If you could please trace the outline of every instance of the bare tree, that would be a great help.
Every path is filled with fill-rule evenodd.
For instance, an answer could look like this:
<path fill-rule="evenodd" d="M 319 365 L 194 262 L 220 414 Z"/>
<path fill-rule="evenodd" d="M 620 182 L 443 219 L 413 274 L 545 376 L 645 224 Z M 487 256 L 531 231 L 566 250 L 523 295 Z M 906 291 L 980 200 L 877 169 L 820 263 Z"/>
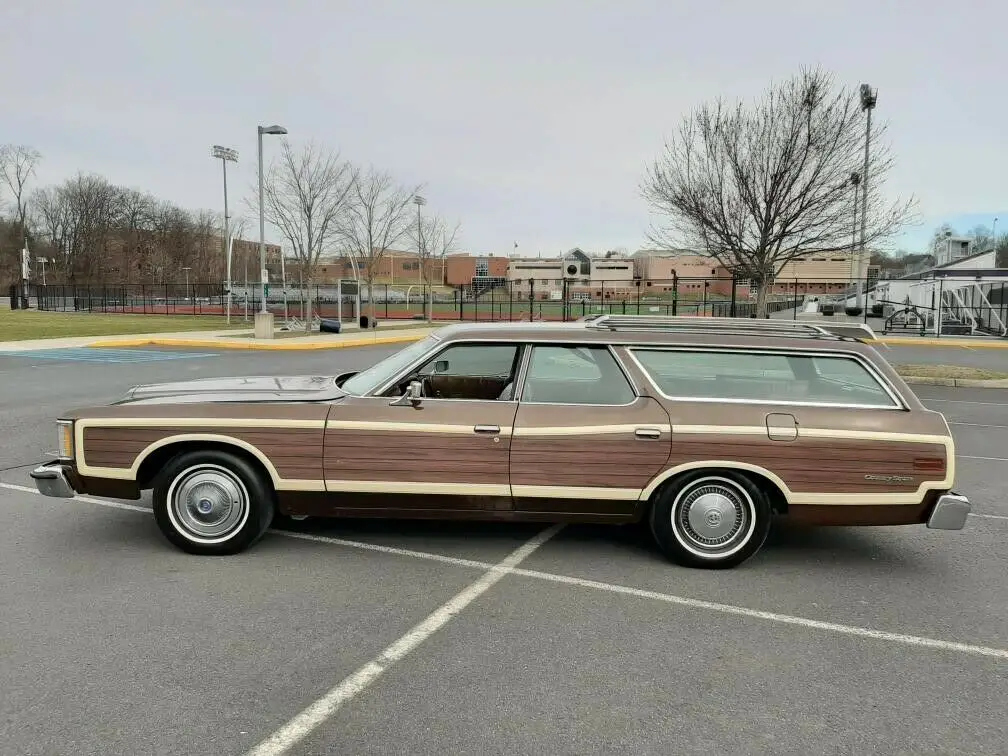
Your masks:
<path fill-rule="evenodd" d="M 834 87 L 832 77 L 817 69 L 803 71 L 770 91 L 750 110 L 741 103 L 730 106 L 720 102 L 705 104 L 683 118 L 677 134 L 666 143 L 664 154 L 654 161 L 642 186 L 642 193 L 654 211 L 668 221 L 652 229 L 650 240 L 665 247 L 687 246 L 713 258 L 739 276 L 751 279 L 757 290 L 757 315 L 765 317 L 767 288 L 787 263 L 806 254 L 850 252 L 855 197 L 850 174 L 863 169 L 864 123 L 857 90 Z M 894 235 L 910 219 L 915 200 L 886 204 L 883 197 L 884 180 L 893 163 L 888 147 L 880 140 L 885 128 L 873 125 L 865 245 L 876 245 Z"/>
<path fill-rule="evenodd" d="M 456 246 L 461 223 L 457 222 L 452 226 L 443 216 L 431 215 L 421 219 L 419 225 L 411 224 L 410 235 L 418 250 L 420 270 L 424 288 L 425 306 L 425 316 L 428 321 L 432 320 L 433 312 L 433 285 L 435 272 L 441 270 L 445 257 L 458 250 Z"/>
<path fill-rule="evenodd" d="M 371 167 L 366 171 L 356 173 L 351 183 L 349 207 L 339 230 L 339 235 L 347 252 L 356 260 L 364 275 L 367 286 L 370 321 L 374 323 L 375 313 L 374 280 L 385 253 L 394 245 L 409 236 L 412 217 L 411 209 L 412 201 L 419 187 L 405 187 L 395 182 L 391 175 Z"/>
<path fill-rule="evenodd" d="M 15 251 L 16 270 L 20 271 L 21 249 L 27 245 L 29 233 L 28 224 L 28 197 L 26 193 L 26 185 L 35 174 L 36 168 L 41 159 L 41 153 L 32 147 L 24 145 L 5 144 L 0 146 L 0 176 L 14 200 L 14 219 L 20 239 Z M 18 278 L 22 277 L 19 271 Z"/>
<path fill-rule="evenodd" d="M 269 168 L 264 178 L 264 214 L 267 221 L 276 227 L 290 244 L 297 259 L 305 287 L 310 288 L 316 266 L 322 252 L 338 237 L 340 227 L 348 210 L 351 189 L 356 172 L 351 164 L 340 159 L 339 154 L 326 151 L 311 142 L 297 153 L 286 138 L 282 145 L 281 155 Z M 248 200 L 249 208 L 258 211 L 258 197 Z M 310 330 L 312 319 L 310 310 L 305 320 L 305 331 Z M 304 289 L 302 289 L 302 308 L 304 305 Z"/>

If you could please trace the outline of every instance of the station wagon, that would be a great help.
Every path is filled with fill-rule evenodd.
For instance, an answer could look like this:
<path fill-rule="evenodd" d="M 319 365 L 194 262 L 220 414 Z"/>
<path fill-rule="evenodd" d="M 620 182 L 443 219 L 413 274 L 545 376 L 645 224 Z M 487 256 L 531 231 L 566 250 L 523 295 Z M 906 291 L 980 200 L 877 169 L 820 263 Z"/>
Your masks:
<path fill-rule="evenodd" d="M 380 517 L 645 524 L 668 559 L 689 567 L 720 568 L 736 566 L 760 550 L 776 517 L 817 526 L 925 525 L 937 529 L 963 529 L 970 507 L 967 498 L 954 492 L 955 445 L 944 416 L 926 407 L 876 349 L 868 326 L 770 320 L 602 315 L 567 323 L 476 323 L 445 326 L 362 371 L 328 376 L 240 377 L 137 386 L 113 404 L 70 411 L 57 418 L 59 451 L 30 475 L 44 495 L 70 497 L 77 493 L 133 500 L 152 489 L 154 520 L 170 543 L 195 555 L 239 553 L 257 541 L 277 517 Z"/>

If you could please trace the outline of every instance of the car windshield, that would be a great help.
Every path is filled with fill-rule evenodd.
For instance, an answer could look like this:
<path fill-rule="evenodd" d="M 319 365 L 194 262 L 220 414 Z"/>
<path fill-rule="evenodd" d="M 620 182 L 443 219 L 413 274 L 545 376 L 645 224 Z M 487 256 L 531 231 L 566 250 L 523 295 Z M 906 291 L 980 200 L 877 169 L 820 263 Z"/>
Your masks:
<path fill-rule="evenodd" d="M 440 341 L 432 334 L 422 340 L 407 347 L 380 361 L 371 367 L 358 373 L 345 381 L 339 388 L 346 393 L 358 396 L 364 395 L 377 388 L 393 377 L 408 365 L 433 348 Z"/>

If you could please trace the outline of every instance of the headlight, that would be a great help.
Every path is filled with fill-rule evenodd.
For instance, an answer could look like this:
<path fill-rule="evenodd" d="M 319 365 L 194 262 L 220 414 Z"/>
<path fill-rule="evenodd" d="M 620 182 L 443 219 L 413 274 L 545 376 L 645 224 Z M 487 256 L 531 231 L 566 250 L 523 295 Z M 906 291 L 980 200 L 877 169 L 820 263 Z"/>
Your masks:
<path fill-rule="evenodd" d="M 59 458 L 62 460 L 74 460 L 74 436 L 73 421 L 67 420 L 57 420 L 58 445 L 57 446 Z"/>

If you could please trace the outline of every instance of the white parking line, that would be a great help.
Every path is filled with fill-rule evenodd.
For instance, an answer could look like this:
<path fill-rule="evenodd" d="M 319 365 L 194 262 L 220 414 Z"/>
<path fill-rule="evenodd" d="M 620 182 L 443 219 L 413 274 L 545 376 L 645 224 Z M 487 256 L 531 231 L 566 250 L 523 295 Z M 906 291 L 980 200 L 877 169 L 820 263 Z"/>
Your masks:
<path fill-rule="evenodd" d="M 964 455 L 956 454 L 957 459 L 967 459 L 974 460 L 991 461 L 1008 462 L 1008 458 L 978 456 Z"/>
<path fill-rule="evenodd" d="M 248 756 L 277 756 L 284 753 L 306 737 L 344 704 L 363 691 L 389 667 L 434 634 L 473 601 L 488 590 L 560 530 L 563 525 L 554 525 L 535 536 L 489 570 L 387 648 L 377 657 L 364 665 L 248 752 Z"/>
<path fill-rule="evenodd" d="M 514 567 L 508 571 L 513 575 L 584 587 L 716 612 L 856 636 L 920 647 L 940 649 L 1008 660 L 1008 649 L 1004 649 L 891 632 L 742 607 L 574 577 Z M 269 531 L 275 535 L 378 552 L 487 570 L 488 574 L 502 569 L 503 562 L 496 564 L 425 552 L 315 535 L 278 530 Z M 77 495 L 76 500 L 116 508 L 122 508 L 149 513 L 149 509 L 134 505 L 120 505 L 116 502 Z M 28 487 L 0 482 L 0 487 L 38 494 L 36 490 Z M 1008 516 L 970 513 L 971 517 L 1002 520 L 1008 520 Z M 538 537 L 550 532 L 544 530 Z"/>

